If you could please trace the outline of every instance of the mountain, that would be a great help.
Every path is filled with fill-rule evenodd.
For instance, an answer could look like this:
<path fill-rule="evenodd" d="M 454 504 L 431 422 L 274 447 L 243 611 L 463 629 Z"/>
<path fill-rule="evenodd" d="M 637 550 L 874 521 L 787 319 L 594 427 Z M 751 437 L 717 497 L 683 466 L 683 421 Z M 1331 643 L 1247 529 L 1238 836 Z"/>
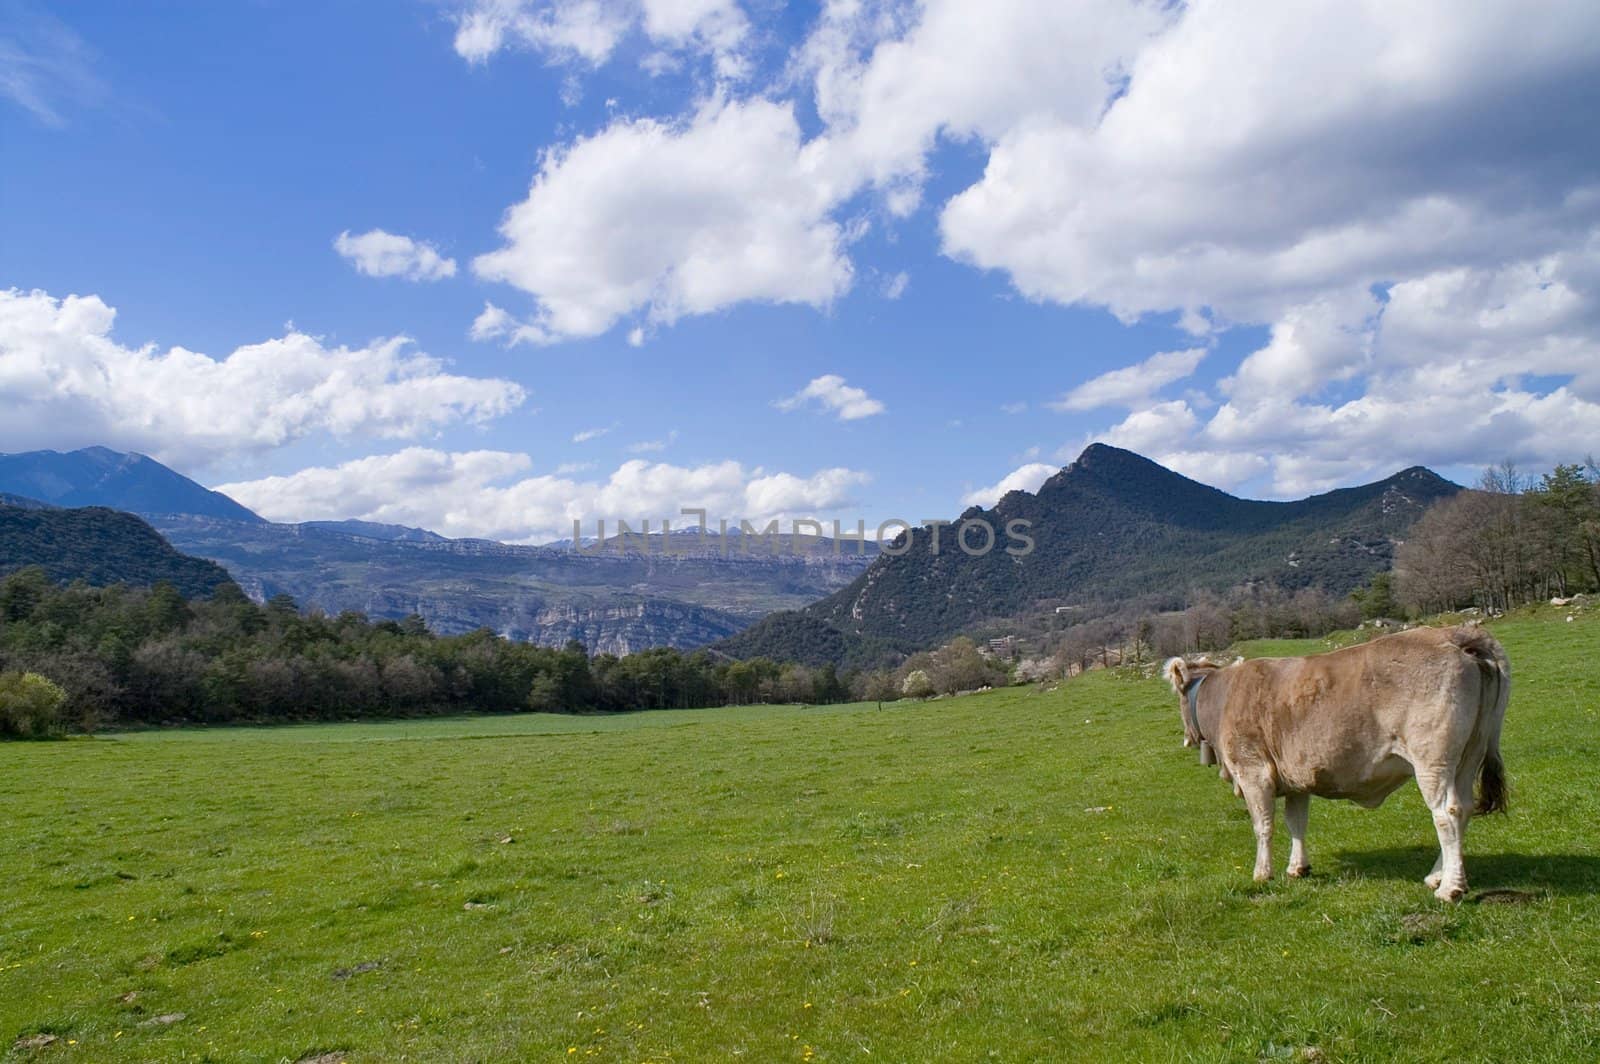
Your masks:
<path fill-rule="evenodd" d="M 717 537 L 674 537 L 669 554 L 660 535 L 625 545 L 610 540 L 604 549 L 580 550 L 511 545 L 483 540 L 443 538 L 430 533 L 402 536 L 362 522 L 250 523 L 174 514 L 150 515 L 151 523 L 181 550 L 222 563 L 251 597 L 260 600 L 287 593 L 303 607 L 316 607 L 331 613 L 354 609 L 380 619 L 419 613 L 435 631 L 448 634 L 488 627 L 508 637 L 556 647 L 577 638 L 593 652 L 628 653 L 654 646 L 697 647 L 726 638 L 776 610 L 797 609 L 847 585 L 870 564 L 872 556 L 832 551 L 832 540 L 822 540 L 805 551 L 743 550 L 732 540 L 724 551 Z"/>
<path fill-rule="evenodd" d="M 337 521 L 312 521 L 301 524 L 303 528 L 324 530 L 359 537 L 386 541 L 429 542 L 445 542 L 447 538 L 426 529 L 356 520 Z"/>
<path fill-rule="evenodd" d="M 227 496 L 204 487 L 144 455 L 112 451 L 103 447 L 91 447 L 65 453 L 48 450 L 0 455 L 0 490 L 66 508 L 100 506 L 141 514 L 160 513 L 191 514 L 251 523 L 263 523 L 263 519 Z"/>
<path fill-rule="evenodd" d="M 79 580 L 98 587 L 120 583 L 148 586 L 164 581 L 172 584 L 187 597 L 206 597 L 231 580 L 227 571 L 215 563 L 179 553 L 144 521 L 134 515 L 100 507 L 62 509 L 27 500 L 32 505 L 16 506 L 0 501 L 0 576 L 28 566 L 41 566 L 53 580 L 63 583 Z"/>
<path fill-rule="evenodd" d="M 803 610 L 802 619 L 766 626 L 785 641 L 761 642 L 757 629 L 716 649 L 730 653 L 783 657 L 790 646 L 823 646 L 829 638 L 817 626 L 836 630 L 847 640 L 847 660 L 860 654 L 848 641 L 861 638 L 904 652 L 928 647 L 991 622 L 1071 605 L 1151 595 L 1175 601 L 1198 589 L 1222 590 L 1254 580 L 1292 589 L 1315 587 L 1343 595 L 1391 565 L 1395 544 L 1431 504 L 1461 489 L 1428 470 L 1413 466 L 1379 482 L 1287 502 L 1245 500 L 1192 480 L 1131 452 L 1096 443 L 1034 493 L 1010 492 L 991 509 L 971 508 L 957 520 L 984 520 L 997 532 L 994 550 L 972 556 L 953 545 L 953 528 L 943 528 L 938 552 L 933 549 L 934 528 L 917 528 L 846 587 Z M 1012 521 L 1026 522 L 1033 549 L 1023 554 L 1007 553 L 1005 546 L 1024 547 L 1004 534 Z M 980 547 L 983 537 L 975 532 L 970 545 Z"/>
<path fill-rule="evenodd" d="M 356 609 L 380 620 L 418 613 L 439 633 L 454 633 L 488 627 L 511 638 L 558 646 L 577 638 L 595 652 L 627 653 L 653 646 L 696 647 L 729 637 L 773 611 L 800 608 L 846 585 L 870 564 L 876 545 L 857 555 L 854 545 L 834 552 L 833 541 L 795 542 L 793 537 L 755 538 L 684 533 L 617 539 L 580 550 L 516 546 L 481 540 L 453 540 L 423 529 L 353 520 L 276 524 L 146 457 L 94 447 L 68 453 L 42 451 L 0 456 L 0 492 L 62 506 L 97 504 L 141 514 L 177 549 L 224 566 L 245 591 L 260 600 L 287 593 L 302 606 L 334 613 Z"/>

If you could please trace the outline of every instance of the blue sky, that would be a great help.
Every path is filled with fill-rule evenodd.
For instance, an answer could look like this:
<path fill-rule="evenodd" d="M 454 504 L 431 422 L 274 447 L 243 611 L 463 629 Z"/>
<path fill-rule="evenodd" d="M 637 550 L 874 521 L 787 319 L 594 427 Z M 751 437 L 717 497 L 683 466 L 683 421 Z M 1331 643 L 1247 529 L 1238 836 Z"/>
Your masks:
<path fill-rule="evenodd" d="M 576 516 L 638 519 L 701 503 L 720 516 L 948 517 L 1006 487 L 1030 488 L 1096 437 L 1134 448 L 1208 482 L 1260 497 L 1294 495 L 1374 478 L 1419 461 L 1458 477 L 1506 457 L 1532 468 L 1578 458 L 1600 438 L 1600 181 L 1592 132 L 1600 32 L 1592 5 L 1308 9 L 1292 20 L 1270 5 L 1049 4 L 739 3 L 734 0 L 464 0 L 458 3 L 0 4 L 0 290 L 0 450 L 103 444 L 148 452 L 278 519 L 361 517 L 520 540 L 557 535 Z"/>

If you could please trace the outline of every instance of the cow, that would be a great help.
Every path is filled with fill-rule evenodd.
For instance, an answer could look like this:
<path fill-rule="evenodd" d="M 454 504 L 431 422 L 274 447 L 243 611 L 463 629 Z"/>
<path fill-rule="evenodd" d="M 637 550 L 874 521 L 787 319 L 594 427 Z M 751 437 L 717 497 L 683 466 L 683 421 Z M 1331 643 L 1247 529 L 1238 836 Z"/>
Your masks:
<path fill-rule="evenodd" d="M 1457 901 L 1467 892 L 1461 845 L 1471 815 L 1506 809 L 1507 787 L 1498 743 L 1510 689 L 1509 663 L 1501 645 L 1481 627 L 1420 627 L 1331 652 L 1300 658 L 1261 658 L 1220 665 L 1208 660 L 1169 659 L 1163 672 L 1178 696 L 1185 746 L 1199 745 L 1202 764 L 1220 763 L 1219 772 L 1248 807 L 1257 843 L 1254 880 L 1267 881 L 1272 875 L 1271 846 L 1276 797 L 1285 797 L 1285 819 L 1292 842 L 1286 874 L 1295 879 L 1310 874 L 1305 839 L 1311 796 L 1347 800 L 1375 809 L 1408 779 L 1414 778 L 1432 815 L 1440 846 L 1440 857 L 1425 881 L 1440 900 Z"/>

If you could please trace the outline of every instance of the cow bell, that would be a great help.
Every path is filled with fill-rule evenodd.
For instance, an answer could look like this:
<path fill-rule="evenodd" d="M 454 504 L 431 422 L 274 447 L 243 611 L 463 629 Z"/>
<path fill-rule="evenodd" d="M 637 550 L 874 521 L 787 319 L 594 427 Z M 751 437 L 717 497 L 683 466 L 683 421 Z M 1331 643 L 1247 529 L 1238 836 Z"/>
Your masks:
<path fill-rule="evenodd" d="M 1199 748 L 1199 756 L 1200 764 L 1207 766 L 1216 764 L 1217 760 L 1213 746 L 1208 740 L 1201 740 Z"/>

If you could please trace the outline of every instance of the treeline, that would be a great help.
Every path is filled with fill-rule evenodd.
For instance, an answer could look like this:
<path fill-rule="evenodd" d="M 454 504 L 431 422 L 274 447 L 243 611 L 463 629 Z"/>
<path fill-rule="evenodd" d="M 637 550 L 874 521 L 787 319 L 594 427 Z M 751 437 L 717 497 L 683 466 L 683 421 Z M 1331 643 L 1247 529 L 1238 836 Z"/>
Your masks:
<path fill-rule="evenodd" d="M 1417 522 L 1395 559 L 1395 592 L 1401 604 L 1415 614 L 1472 607 L 1494 611 L 1584 592 L 1600 591 L 1600 470 L 1592 458 L 1585 464 L 1562 465 L 1536 479 L 1525 477 L 1508 463 L 1486 471 L 1476 491 L 1469 491 L 1435 505 Z"/>
<path fill-rule="evenodd" d="M 1268 638 L 1313 638 L 1359 624 L 1365 618 L 1393 615 L 1393 602 L 1387 597 L 1388 574 L 1378 574 L 1369 586 L 1351 595 L 1338 595 L 1316 588 L 1287 589 L 1263 582 L 1241 585 L 1221 594 L 1199 589 L 1191 593 L 1184 609 L 1161 608 L 1160 601 L 1136 601 L 1115 606 L 1086 606 L 1050 631 L 1033 631 L 1026 637 L 1030 651 L 1016 668 L 1019 680 L 1061 679 L 1095 668 L 1154 663 L 1174 655 L 1222 650 L 1240 641 Z"/>
<path fill-rule="evenodd" d="M 284 595 L 258 606 L 229 582 L 206 600 L 187 600 L 168 584 L 151 588 L 58 586 L 38 567 L 0 578 L 0 674 L 38 674 L 64 690 L 64 725 L 72 729 L 175 722 L 267 722 L 352 719 L 471 712 L 559 711 L 596 712 L 760 702 L 836 702 L 850 697 L 850 683 L 831 667 L 811 668 L 759 659 L 738 662 L 668 649 L 591 658 L 580 643 L 556 649 L 509 641 L 486 629 L 460 636 L 435 636 L 417 616 L 401 621 L 372 621 L 358 613 L 303 613 Z"/>
<path fill-rule="evenodd" d="M 981 651 L 971 638 L 961 636 L 934 650 L 912 654 L 896 668 L 885 668 L 853 673 L 848 677 L 853 699 L 860 701 L 889 701 L 904 698 L 925 698 L 937 695 L 949 695 L 1009 684 L 1014 680 L 1011 665 Z"/>

